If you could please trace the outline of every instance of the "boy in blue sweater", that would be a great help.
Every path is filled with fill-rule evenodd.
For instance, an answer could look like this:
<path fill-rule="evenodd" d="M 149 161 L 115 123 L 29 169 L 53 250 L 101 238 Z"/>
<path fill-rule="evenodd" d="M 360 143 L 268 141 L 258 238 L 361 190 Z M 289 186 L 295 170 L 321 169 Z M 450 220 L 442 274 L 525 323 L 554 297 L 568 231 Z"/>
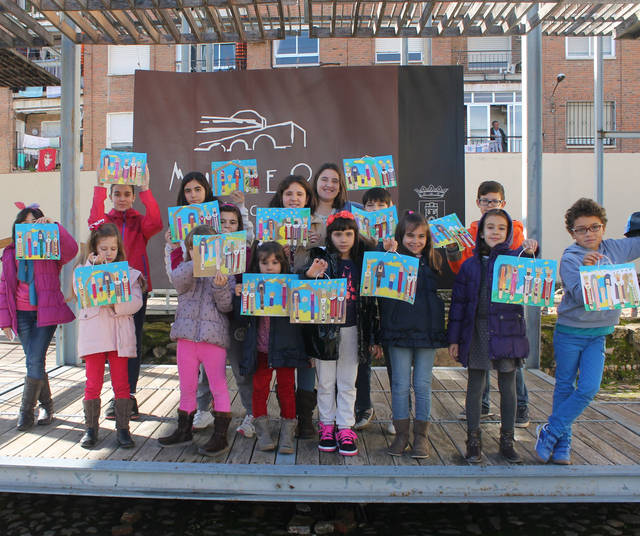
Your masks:
<path fill-rule="evenodd" d="M 581 286 L 579 269 L 581 265 L 614 264 L 630 262 L 640 257 L 640 237 L 602 240 L 607 220 L 605 209 L 591 199 L 581 198 L 573 204 L 565 214 L 565 226 L 575 242 L 565 250 L 561 259 L 560 274 L 564 288 L 564 294 L 558 310 L 558 318 L 554 335 L 554 349 L 556 369 L 552 411 L 547 423 L 538 426 L 535 449 L 538 456 L 543 462 L 551 461 L 558 464 L 570 464 L 572 424 L 582 414 L 599 390 L 605 361 L 605 339 L 614 329 L 619 320 L 620 310 L 586 311 Z"/>

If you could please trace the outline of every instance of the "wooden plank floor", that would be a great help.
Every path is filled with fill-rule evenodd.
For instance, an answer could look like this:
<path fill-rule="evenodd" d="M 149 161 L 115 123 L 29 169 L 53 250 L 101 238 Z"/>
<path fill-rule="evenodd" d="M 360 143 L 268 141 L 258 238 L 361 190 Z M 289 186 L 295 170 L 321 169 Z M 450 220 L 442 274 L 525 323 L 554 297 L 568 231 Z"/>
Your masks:
<path fill-rule="evenodd" d="M 463 457 L 466 435 L 465 423 L 456 419 L 465 404 L 466 370 L 459 368 L 434 368 L 432 404 L 432 424 L 429 431 L 432 457 L 417 461 L 407 456 L 391 457 L 385 452 L 393 437 L 387 433 L 387 424 L 391 418 L 389 383 L 385 368 L 375 368 L 372 374 L 372 398 L 376 412 L 376 419 L 358 438 L 359 456 L 345 458 L 336 453 L 318 453 L 316 440 L 298 440 L 294 455 L 282 455 L 276 452 L 260 452 L 255 447 L 255 440 L 233 433 L 244 415 L 230 369 L 228 375 L 232 398 L 233 418 L 229 434 L 231 449 L 223 456 L 212 459 L 198 455 L 197 448 L 207 440 L 211 431 L 196 434 L 194 444 L 185 447 L 161 448 L 156 439 L 173 428 L 179 399 L 177 370 L 175 366 L 143 366 L 137 396 L 141 419 L 130 424 L 136 447 L 126 451 L 116 447 L 113 421 L 100 420 L 100 443 L 95 450 L 84 450 L 77 444 L 83 432 L 82 400 L 84 383 L 84 367 L 51 367 L 50 373 L 56 416 L 55 424 L 45 427 L 37 426 L 26 432 L 19 432 L 15 427 L 21 396 L 24 371 L 24 356 L 19 345 L 0 342 L 0 457 L 187 463 L 209 463 L 279 465 L 416 466 L 447 466 L 466 465 Z M 595 402 L 581 417 L 574 427 L 573 465 L 636 465 L 640 463 L 640 403 L 624 402 Z M 518 449 L 526 465 L 539 465 L 533 454 L 536 424 L 544 421 L 551 410 L 553 379 L 537 371 L 526 371 L 526 378 L 530 399 L 531 426 L 526 429 L 516 429 Z M 485 463 L 489 466 L 507 465 L 498 454 L 499 421 L 483 422 Z M 499 396 L 496 380 L 493 376 L 491 397 L 494 412 L 499 413 Z M 103 408 L 112 397 L 108 380 L 103 387 L 102 402 Z M 269 413 L 276 416 L 279 408 L 273 391 L 269 399 Z M 272 434 L 277 440 L 280 422 L 274 418 L 271 423 Z M 50 365 L 56 360 L 53 346 L 48 359 Z"/>

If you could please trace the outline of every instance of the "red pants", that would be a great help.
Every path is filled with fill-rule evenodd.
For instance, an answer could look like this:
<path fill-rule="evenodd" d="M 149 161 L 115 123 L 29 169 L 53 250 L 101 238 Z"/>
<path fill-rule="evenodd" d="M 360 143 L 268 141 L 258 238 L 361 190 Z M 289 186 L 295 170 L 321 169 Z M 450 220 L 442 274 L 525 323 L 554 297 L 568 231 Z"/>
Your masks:
<path fill-rule="evenodd" d="M 267 415 L 267 403 L 273 371 L 276 371 L 277 391 L 281 413 L 281 417 L 287 419 L 296 419 L 295 392 L 295 368 L 291 367 L 284 367 L 272 369 L 268 365 L 268 357 L 266 353 L 257 352 L 257 369 L 253 376 L 253 385 L 252 406 L 254 418 Z"/>
<path fill-rule="evenodd" d="M 104 379 L 104 373 L 106 361 L 109 361 L 110 374 L 112 387 L 116 398 L 117 399 L 130 397 L 128 378 L 128 358 L 124 357 L 118 357 L 117 352 L 113 351 L 111 352 L 101 352 L 84 356 L 86 373 L 85 400 L 98 399 L 100 396 Z"/>

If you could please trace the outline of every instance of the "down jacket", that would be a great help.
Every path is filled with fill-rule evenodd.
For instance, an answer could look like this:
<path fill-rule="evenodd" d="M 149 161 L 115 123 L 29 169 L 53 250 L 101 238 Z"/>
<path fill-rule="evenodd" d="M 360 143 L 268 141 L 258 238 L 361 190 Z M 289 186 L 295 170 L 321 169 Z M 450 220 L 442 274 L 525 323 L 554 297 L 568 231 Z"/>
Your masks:
<path fill-rule="evenodd" d="M 483 266 L 480 253 L 476 247 L 473 256 L 466 260 L 456 278 L 453 286 L 452 301 L 449 313 L 448 336 L 449 344 L 459 344 L 458 360 L 463 365 L 467 367 L 470 347 L 474 331 Z M 519 305 L 490 302 L 488 319 L 490 359 L 517 358 L 525 359 L 529 353 L 529 345 L 526 333 L 523 305 Z M 494 265 L 498 255 L 518 256 L 522 249 L 510 250 L 513 234 L 513 225 L 510 218 L 506 241 L 493 247 L 490 252 L 485 283 L 488 287 L 488 295 L 491 295 Z M 479 222 L 479 229 L 483 228 L 485 216 Z"/>

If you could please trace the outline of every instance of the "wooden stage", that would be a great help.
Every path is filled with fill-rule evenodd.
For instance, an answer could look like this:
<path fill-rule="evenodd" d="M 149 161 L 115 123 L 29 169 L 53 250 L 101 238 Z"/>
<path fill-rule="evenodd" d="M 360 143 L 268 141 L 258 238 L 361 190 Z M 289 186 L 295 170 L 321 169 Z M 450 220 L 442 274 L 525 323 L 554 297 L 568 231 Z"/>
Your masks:
<path fill-rule="evenodd" d="M 527 371 L 526 380 L 530 395 L 531 426 L 516 430 L 517 447 L 524 460 L 524 465 L 509 465 L 498 456 L 499 422 L 483 423 L 484 465 L 470 466 L 463 459 L 466 435 L 465 424 L 456 419 L 464 404 L 467 372 L 459 368 L 438 368 L 434 370 L 430 459 L 418 461 L 407 456 L 393 458 L 385 452 L 393 437 L 385 434 L 386 424 L 391 419 L 389 386 L 385 368 L 375 368 L 372 374 L 372 394 L 377 418 L 359 437 L 359 456 L 345 458 L 336 453 L 319 453 L 316 440 L 298 440 L 295 454 L 264 453 L 255 449 L 255 441 L 233 433 L 244 415 L 229 371 L 234 419 L 229 434 L 232 448 L 217 460 L 198 455 L 196 446 L 161 448 L 155 439 L 173 427 L 179 399 L 177 370 L 175 366 L 143 366 L 137 396 L 142 419 L 130 424 L 136 447 L 128 451 L 116 447 L 113 421 L 101 421 L 100 442 L 95 450 L 84 450 L 77 444 L 83 433 L 82 403 L 84 368 L 64 366 L 49 369 L 57 419 L 52 426 L 37 426 L 24 434 L 14 428 L 21 399 L 24 359 L 21 345 L 0 342 L 0 491 L 92 495 L 243 500 L 373 502 L 451 502 L 640 501 L 640 403 L 627 402 L 597 402 L 585 413 L 574 428 L 573 466 L 540 465 L 533 455 L 535 425 L 545 420 L 551 409 L 553 379 L 537 371 Z M 273 392 L 269 401 L 270 414 L 277 415 L 277 401 Z M 111 398 L 109 382 L 103 389 L 103 407 Z M 500 408 L 498 391 L 492 391 L 493 410 Z M 196 434 L 197 445 L 207 441 L 210 432 Z M 277 436 L 278 420 L 272 420 L 272 435 Z M 48 363 L 55 363 L 55 351 L 52 347 Z"/>

